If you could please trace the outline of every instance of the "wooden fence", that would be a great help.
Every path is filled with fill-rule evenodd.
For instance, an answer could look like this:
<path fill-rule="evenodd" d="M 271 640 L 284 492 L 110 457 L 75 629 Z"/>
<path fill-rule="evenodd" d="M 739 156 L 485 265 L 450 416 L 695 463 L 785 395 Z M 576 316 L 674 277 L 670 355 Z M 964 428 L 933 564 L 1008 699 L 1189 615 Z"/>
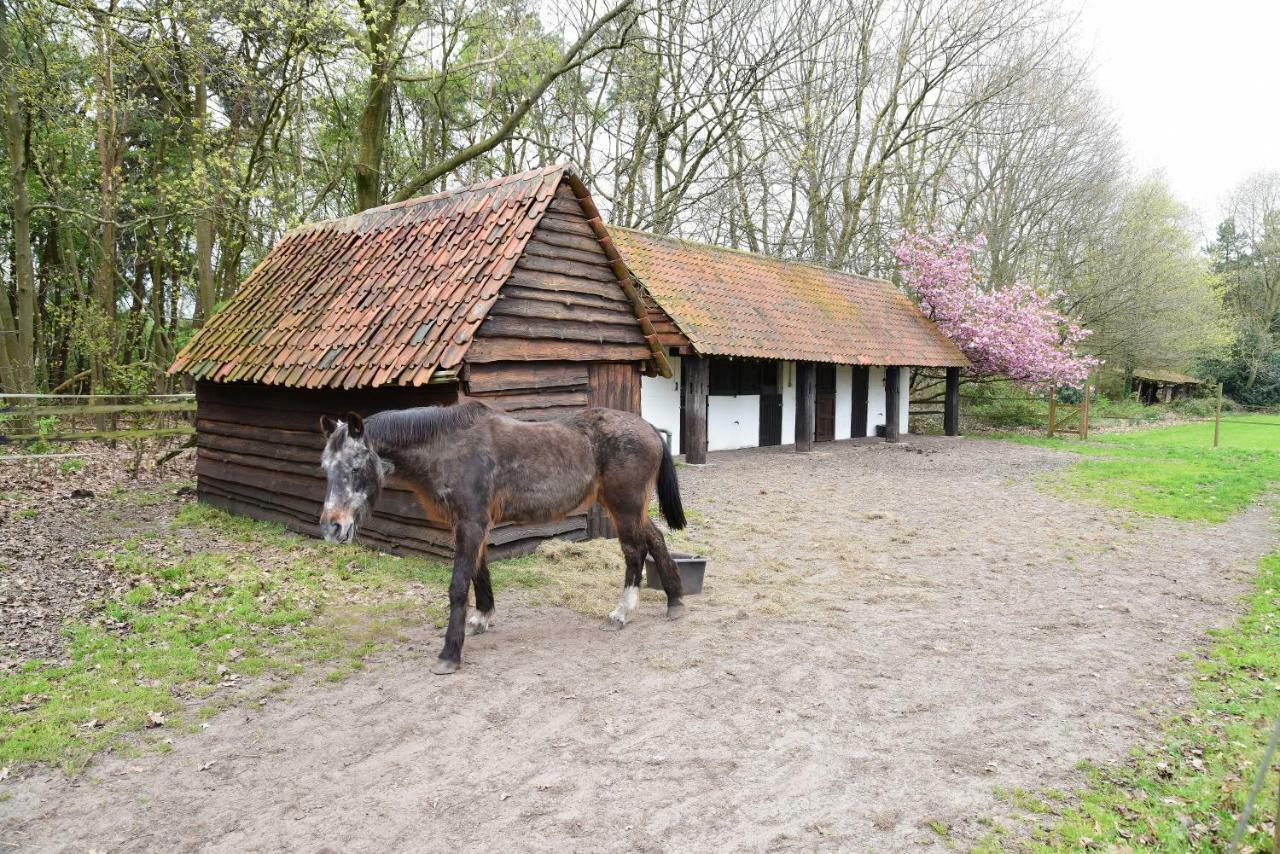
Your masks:
<path fill-rule="evenodd" d="M 90 440 L 116 440 L 158 438 L 191 435 L 195 432 L 192 422 L 196 406 L 194 394 L 138 395 L 6 394 L 0 393 L 0 443 L 63 443 Z"/>

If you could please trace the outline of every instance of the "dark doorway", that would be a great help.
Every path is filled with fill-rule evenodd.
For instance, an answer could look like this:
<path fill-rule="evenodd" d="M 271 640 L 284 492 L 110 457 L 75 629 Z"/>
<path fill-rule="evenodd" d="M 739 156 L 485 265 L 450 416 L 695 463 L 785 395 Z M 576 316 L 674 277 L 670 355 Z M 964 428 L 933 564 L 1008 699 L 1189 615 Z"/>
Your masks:
<path fill-rule="evenodd" d="M 867 419 L 869 399 L 869 368 L 865 366 L 854 366 L 852 382 L 852 415 L 851 434 L 855 439 L 868 436 L 867 425 Z"/>
<path fill-rule="evenodd" d="M 773 446 L 781 444 L 782 436 L 783 401 L 780 377 L 781 362 L 762 362 L 760 366 L 760 421 L 759 446 Z"/>
<path fill-rule="evenodd" d="M 836 366 L 829 364 L 817 364 L 816 369 L 815 431 L 814 442 L 831 441 L 835 439 L 836 381 Z"/>

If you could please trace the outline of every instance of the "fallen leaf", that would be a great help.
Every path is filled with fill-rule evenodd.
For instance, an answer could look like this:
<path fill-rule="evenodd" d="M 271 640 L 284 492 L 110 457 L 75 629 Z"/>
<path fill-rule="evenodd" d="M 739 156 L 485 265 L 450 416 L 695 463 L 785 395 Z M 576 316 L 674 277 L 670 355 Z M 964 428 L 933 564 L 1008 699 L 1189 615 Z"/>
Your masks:
<path fill-rule="evenodd" d="M 152 711 L 147 714 L 147 719 L 146 726 L 149 728 L 153 728 L 163 726 L 167 720 L 167 716 L 159 712 Z"/>

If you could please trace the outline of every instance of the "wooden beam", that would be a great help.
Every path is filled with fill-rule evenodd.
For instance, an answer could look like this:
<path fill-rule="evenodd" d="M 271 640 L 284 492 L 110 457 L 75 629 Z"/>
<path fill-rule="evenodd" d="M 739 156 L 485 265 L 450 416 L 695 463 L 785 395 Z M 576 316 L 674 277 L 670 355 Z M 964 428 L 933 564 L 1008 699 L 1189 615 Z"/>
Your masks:
<path fill-rule="evenodd" d="M 693 464 L 705 464 L 708 445 L 708 431 L 707 410 L 709 386 L 709 360 L 700 356 L 687 356 L 681 359 L 682 373 L 681 393 L 682 397 L 682 431 L 684 444 L 682 448 L 686 462 Z"/>
<path fill-rule="evenodd" d="M 960 436 L 960 369 L 956 367 L 947 367 L 946 372 L 946 384 L 944 410 L 944 431 L 947 436 Z"/>
<path fill-rule="evenodd" d="M 901 370 L 900 366 L 887 366 L 885 372 L 885 391 L 886 419 L 885 442 L 898 442 L 900 431 L 900 404 Z"/>
<path fill-rule="evenodd" d="M 795 448 L 797 452 L 812 452 L 815 432 L 816 402 L 816 365 L 811 362 L 797 361 L 796 369 Z"/>

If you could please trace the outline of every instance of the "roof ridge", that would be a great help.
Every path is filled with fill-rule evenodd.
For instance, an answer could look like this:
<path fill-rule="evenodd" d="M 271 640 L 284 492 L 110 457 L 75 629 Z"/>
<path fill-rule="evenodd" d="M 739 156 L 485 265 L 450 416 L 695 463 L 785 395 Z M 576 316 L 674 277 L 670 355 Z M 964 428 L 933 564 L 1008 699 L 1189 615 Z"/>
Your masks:
<path fill-rule="evenodd" d="M 814 262 L 783 258 L 763 253 L 672 235 L 660 235 L 631 227 L 608 225 L 609 230 L 620 230 L 651 239 L 663 240 L 723 252 L 747 256 L 753 259 L 762 260 L 780 264 L 810 268 L 828 274 L 836 274 L 866 281 L 876 282 L 889 285 L 900 292 L 899 286 L 891 280 L 876 276 L 851 272 L 837 268 L 825 266 Z"/>
<path fill-rule="evenodd" d="M 492 190 L 511 184 L 537 177 L 544 178 L 572 171 L 573 165 L 566 160 L 551 165 L 540 167 L 511 175 L 502 176 L 475 183 L 369 208 L 344 216 L 321 220 L 308 221 L 290 229 L 288 233 L 301 232 L 323 227 L 358 221 L 371 215 L 399 210 L 460 195 Z"/>

